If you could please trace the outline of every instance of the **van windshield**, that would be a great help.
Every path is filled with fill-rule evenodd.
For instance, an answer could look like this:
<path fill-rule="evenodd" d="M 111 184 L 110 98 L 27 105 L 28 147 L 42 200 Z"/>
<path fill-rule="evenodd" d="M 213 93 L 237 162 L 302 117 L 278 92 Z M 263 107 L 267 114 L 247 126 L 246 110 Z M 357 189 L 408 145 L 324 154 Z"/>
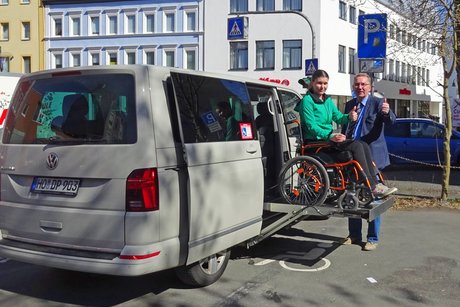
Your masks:
<path fill-rule="evenodd" d="M 115 74 L 98 74 L 63 76 L 33 79 L 33 77 L 22 80 L 18 86 L 18 90 L 14 96 L 3 134 L 3 143 L 16 144 L 73 144 L 77 143 L 94 144 L 120 144 L 135 143 L 137 138 L 136 127 L 134 87 L 134 77 L 129 74 Z"/>

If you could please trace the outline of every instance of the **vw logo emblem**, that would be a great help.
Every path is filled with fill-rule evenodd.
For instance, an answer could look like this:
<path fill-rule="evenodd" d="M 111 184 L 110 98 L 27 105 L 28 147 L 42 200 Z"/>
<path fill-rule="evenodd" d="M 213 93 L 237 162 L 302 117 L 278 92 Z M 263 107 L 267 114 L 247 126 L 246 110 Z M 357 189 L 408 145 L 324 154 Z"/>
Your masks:
<path fill-rule="evenodd" d="M 56 168 L 58 164 L 59 159 L 57 154 L 53 152 L 49 154 L 46 160 L 46 164 L 48 168 L 52 170 Z"/>

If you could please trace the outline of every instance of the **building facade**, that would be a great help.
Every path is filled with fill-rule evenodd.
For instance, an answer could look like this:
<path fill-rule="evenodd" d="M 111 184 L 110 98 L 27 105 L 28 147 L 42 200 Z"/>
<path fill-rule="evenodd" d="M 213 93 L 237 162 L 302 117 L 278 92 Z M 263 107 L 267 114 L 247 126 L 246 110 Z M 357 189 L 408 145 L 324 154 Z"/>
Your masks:
<path fill-rule="evenodd" d="M 387 52 L 383 72 L 376 74 L 373 81 L 374 89 L 385 94 L 398 117 L 419 117 L 432 116 L 442 118 L 442 107 L 438 81 L 442 80 L 442 67 L 434 45 L 417 34 L 399 28 L 397 21 L 401 18 L 391 1 L 313 0 L 309 1 L 295 0 L 226 0 L 224 1 L 205 1 L 205 57 L 204 70 L 226 72 L 287 84 L 300 91 L 304 91 L 297 81 L 316 63 L 310 60 L 317 59 L 317 68 L 326 70 L 331 77 L 328 91 L 341 109 L 351 96 L 351 86 L 354 75 L 360 71 L 358 55 L 358 16 L 368 14 L 388 14 Z"/>
<path fill-rule="evenodd" d="M 44 65 L 43 53 L 43 11 L 41 6 L 41 0 L 0 0 L 0 72 L 4 72 L 27 73 L 43 69 Z"/>
<path fill-rule="evenodd" d="M 203 16 L 202 1 L 195 0 L 185 1 L 147 0 L 117 1 L 78 1 L 44 0 L 45 10 L 45 68 L 70 67 L 88 65 L 139 64 L 149 64 L 203 70 Z"/>

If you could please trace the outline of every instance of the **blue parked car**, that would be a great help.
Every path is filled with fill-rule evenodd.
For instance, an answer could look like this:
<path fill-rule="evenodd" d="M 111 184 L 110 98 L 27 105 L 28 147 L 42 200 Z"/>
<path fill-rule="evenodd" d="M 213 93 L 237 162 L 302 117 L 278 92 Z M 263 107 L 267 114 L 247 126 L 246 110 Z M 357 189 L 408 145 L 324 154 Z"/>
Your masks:
<path fill-rule="evenodd" d="M 398 118 L 393 126 L 385 126 L 384 134 L 390 155 L 391 162 L 397 164 L 408 163 L 413 164 L 417 161 L 432 164 L 443 163 L 444 159 L 443 144 L 445 129 L 444 125 L 430 119 L 418 118 Z M 460 165 L 460 133 L 453 130 L 451 138 L 451 163 L 454 165 Z M 406 160 L 398 157 L 409 159 Z"/>

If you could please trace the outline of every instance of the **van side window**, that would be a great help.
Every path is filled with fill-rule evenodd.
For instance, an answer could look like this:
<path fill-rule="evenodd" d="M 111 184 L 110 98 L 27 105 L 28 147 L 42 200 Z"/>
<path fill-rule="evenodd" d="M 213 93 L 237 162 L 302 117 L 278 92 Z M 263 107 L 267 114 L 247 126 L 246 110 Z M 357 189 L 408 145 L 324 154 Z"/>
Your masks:
<path fill-rule="evenodd" d="M 283 112 L 284 118 L 285 123 L 289 123 L 286 125 L 287 133 L 288 137 L 300 137 L 300 125 L 292 122 L 295 121 L 300 122 L 300 116 L 298 112 L 294 110 L 295 106 L 301 101 L 301 98 L 294 93 L 280 90 L 278 92 L 283 108 Z"/>
<path fill-rule="evenodd" d="M 254 119 L 250 100 L 245 83 L 230 80 L 179 73 L 171 73 L 175 96 L 177 102 L 183 139 L 185 143 L 213 142 L 258 139 L 254 129 Z"/>

